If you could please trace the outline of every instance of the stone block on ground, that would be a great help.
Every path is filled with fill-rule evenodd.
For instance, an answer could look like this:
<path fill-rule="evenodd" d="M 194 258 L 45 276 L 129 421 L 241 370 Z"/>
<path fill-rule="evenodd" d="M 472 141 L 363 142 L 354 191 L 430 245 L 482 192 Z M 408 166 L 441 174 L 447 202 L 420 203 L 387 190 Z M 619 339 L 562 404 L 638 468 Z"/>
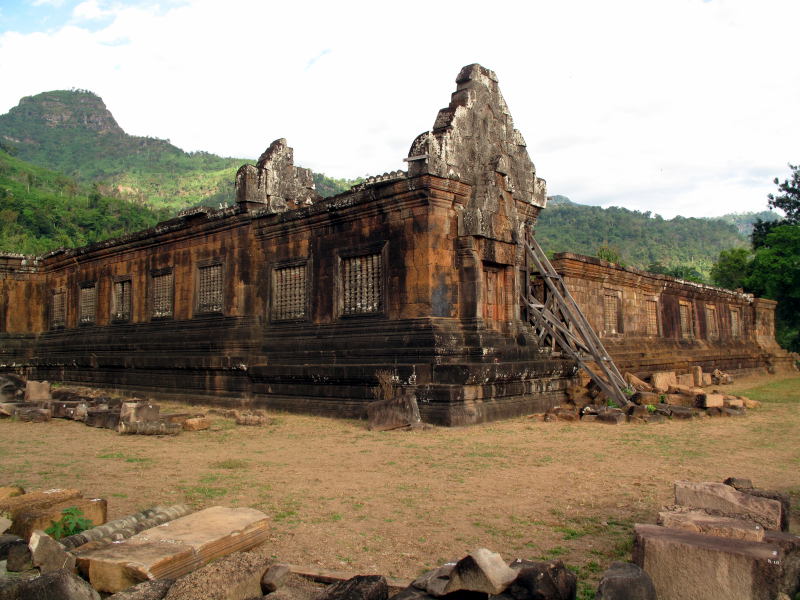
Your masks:
<path fill-rule="evenodd" d="M 163 600 L 174 581 L 170 579 L 161 579 L 159 580 L 151 580 L 140 583 L 125 590 L 109 596 L 106 600 Z"/>
<path fill-rule="evenodd" d="M 80 491 L 75 489 L 51 489 L 49 490 L 33 492 L 0 500 L 0 515 L 6 515 L 12 518 L 20 511 L 46 507 L 82 496 Z"/>
<path fill-rule="evenodd" d="M 100 600 L 100 595 L 85 581 L 68 570 L 57 570 L 32 579 L 18 581 L 0 590 L 3 600 Z"/>
<path fill-rule="evenodd" d="M 702 376 L 702 387 L 705 387 L 713 385 L 712 377 L 712 373 L 703 373 Z"/>
<path fill-rule="evenodd" d="M 666 393 L 670 385 L 677 385 L 678 381 L 675 372 L 670 371 L 668 372 L 654 372 L 651 376 L 651 383 L 655 392 Z"/>
<path fill-rule="evenodd" d="M 6 560 L 8 555 L 9 548 L 13 543 L 24 542 L 24 540 L 19 536 L 11 534 L 6 534 L 4 535 L 0 535 L 0 560 Z"/>
<path fill-rule="evenodd" d="M 52 400 L 49 381 L 34 381 L 28 380 L 26 384 L 24 396 L 25 402 L 43 402 Z"/>
<path fill-rule="evenodd" d="M 664 394 L 663 402 L 671 406 L 684 407 L 693 407 L 695 404 L 695 397 L 682 394 Z"/>
<path fill-rule="evenodd" d="M 33 568 L 31 557 L 31 551 L 26 540 L 20 540 L 8 544 L 7 549 L 6 569 L 11 572 L 20 572 L 27 571 Z"/>
<path fill-rule="evenodd" d="M 23 488 L 19 486 L 5 486 L 0 488 L 0 501 L 10 498 L 23 495 L 25 492 Z"/>
<path fill-rule="evenodd" d="M 244 552 L 235 552 L 200 568 L 178 579 L 170 588 L 164 600 L 194 600 L 200 598 L 207 600 L 245 600 L 262 596 L 261 580 L 268 566 L 265 558 L 256 554 Z"/>
<path fill-rule="evenodd" d="M 694 385 L 694 377 L 692 373 L 681 374 L 677 375 L 677 384 L 682 386 L 693 387 Z"/>
<path fill-rule="evenodd" d="M 783 573 L 780 583 L 780 589 L 791 598 L 795 600 L 800 592 L 800 536 L 795 535 L 787 532 L 767 531 L 765 534 L 765 543 L 771 544 L 780 547 L 783 553 L 783 558 L 781 565 Z"/>
<path fill-rule="evenodd" d="M 409 390 L 401 390 L 397 397 L 380 399 L 369 403 L 366 408 L 369 430 L 385 430 L 419 424 L 421 420 L 417 399 L 415 394 Z"/>
<path fill-rule="evenodd" d="M 556 600 L 575 600 L 577 587 L 577 576 L 566 567 L 562 561 L 532 561 L 517 559 L 510 564 L 510 568 L 518 574 L 508 588 L 505 595 L 516 600 L 537 600 L 541 599 Z"/>
<path fill-rule="evenodd" d="M 674 486 L 676 504 L 689 507 L 705 510 L 714 514 L 739 518 L 745 518 L 757 523 L 766 529 L 780 530 L 783 522 L 783 506 L 779 501 L 767 498 L 763 498 L 743 493 L 723 483 L 677 481 Z"/>
<path fill-rule="evenodd" d="M 720 408 L 724 406 L 724 396 L 720 394 L 705 394 L 703 399 L 697 405 L 702 408 Z"/>
<path fill-rule="evenodd" d="M 107 503 L 106 499 L 93 498 L 89 499 L 81 498 L 75 498 L 47 507 L 40 507 L 17 512 L 14 517 L 11 532 L 26 539 L 30 537 L 34 530 L 38 529 L 45 530 L 51 526 L 52 522 L 58 522 L 63 516 L 63 511 L 72 508 L 76 508 L 80 510 L 84 518 L 91 521 L 92 527 L 101 525 L 106 522 L 107 510 Z"/>
<path fill-rule="evenodd" d="M 675 405 L 670 405 L 670 416 L 674 419 L 692 419 L 694 416 L 694 411 L 692 408 L 683 406 Z"/>
<path fill-rule="evenodd" d="M 75 571 L 76 560 L 74 555 L 68 552 L 54 539 L 42 531 L 38 530 L 32 533 L 29 543 L 29 547 L 31 551 L 31 563 L 43 573 L 65 569 L 71 572 Z"/>
<path fill-rule="evenodd" d="M 725 484 L 733 487 L 739 491 L 744 491 L 749 489 L 753 489 L 752 480 L 747 478 L 729 477 L 722 482 Z"/>
<path fill-rule="evenodd" d="M 545 421 L 565 421 L 570 422 L 579 420 L 580 416 L 577 410 L 573 407 L 557 406 L 548 411 L 545 416 Z"/>
<path fill-rule="evenodd" d="M 327 586 L 316 598 L 316 600 L 387 600 L 389 592 L 387 581 L 383 576 L 375 575 L 359 575 L 344 581 Z"/>
<path fill-rule="evenodd" d="M 412 582 L 412 586 L 427 593 L 433 597 L 444 596 L 446 588 L 450 580 L 450 575 L 456 564 L 454 561 L 443 565 L 438 568 L 425 573 Z"/>
<path fill-rule="evenodd" d="M 51 413 L 49 409 L 47 409 L 36 407 L 25 407 L 23 408 L 15 408 L 13 412 L 12 417 L 20 421 L 38 423 L 50 421 Z"/>
<path fill-rule="evenodd" d="M 183 431 L 196 431 L 205 430 L 209 429 L 210 425 L 210 421 L 204 416 L 198 416 L 189 418 L 183 421 L 182 426 Z"/>
<path fill-rule="evenodd" d="M 696 387 L 702 387 L 703 383 L 703 371 L 701 366 L 696 365 L 691 367 L 691 372 L 693 380 L 692 385 Z"/>
<path fill-rule="evenodd" d="M 781 526 L 780 530 L 785 531 L 789 531 L 789 524 L 791 513 L 791 500 L 788 494 L 786 494 L 772 490 L 766 490 L 752 487 L 750 488 L 736 488 L 737 490 L 749 495 L 774 500 L 782 504 Z"/>
<path fill-rule="evenodd" d="M 606 408 L 597 413 L 597 421 L 606 424 L 618 424 L 626 422 L 626 415 L 621 409 L 615 408 Z"/>
<path fill-rule="evenodd" d="M 158 422 L 160 409 L 159 405 L 144 401 L 135 401 L 133 402 L 122 402 L 120 410 L 120 423 L 128 425 L 139 422 Z"/>
<path fill-rule="evenodd" d="M 742 400 L 744 407 L 748 409 L 760 408 L 762 402 L 755 400 L 753 400 L 747 397 L 739 396 L 738 398 Z"/>
<path fill-rule="evenodd" d="M 737 397 L 725 395 L 724 398 L 724 406 L 731 408 L 744 408 L 744 401 Z"/>
<path fill-rule="evenodd" d="M 658 600 L 705 600 L 774 599 L 782 589 L 783 571 L 781 565 L 784 554 L 778 545 L 725 538 L 666 528 L 655 525 L 635 525 L 633 561 L 649 574 L 655 586 Z"/>
<path fill-rule="evenodd" d="M 700 510 L 688 510 L 686 511 L 659 511 L 658 524 L 669 528 L 680 529 L 714 536 L 753 541 L 764 541 L 765 529 L 759 525 L 748 520 L 712 515 Z"/>
<path fill-rule="evenodd" d="M 284 582 L 291 572 L 289 566 L 284 564 L 272 564 L 263 575 L 261 581 L 261 587 L 263 594 L 268 594 L 277 590 Z"/>
<path fill-rule="evenodd" d="M 468 591 L 479 592 L 496 595 L 502 593 L 516 577 L 517 573 L 506 564 L 500 555 L 485 548 L 478 548 L 457 562 L 450 573 L 449 581 L 445 587 L 443 595 L 458 591 Z"/>
<path fill-rule="evenodd" d="M 117 592 L 146 579 L 176 578 L 196 569 L 216 558 L 255 547 L 266 540 L 268 535 L 268 518 L 263 512 L 249 508 L 227 508 L 218 506 L 205 509 L 146 530 L 120 542 L 82 553 L 81 558 L 88 567 L 89 578 L 93 586 L 100 591 Z"/>
<path fill-rule="evenodd" d="M 623 562 L 613 562 L 609 568 L 603 573 L 594 600 L 657 600 L 655 587 L 650 577 L 642 568 L 635 564 Z"/>
<path fill-rule="evenodd" d="M 623 377 L 630 387 L 637 391 L 644 392 L 652 392 L 654 387 L 631 373 L 626 372 Z"/>

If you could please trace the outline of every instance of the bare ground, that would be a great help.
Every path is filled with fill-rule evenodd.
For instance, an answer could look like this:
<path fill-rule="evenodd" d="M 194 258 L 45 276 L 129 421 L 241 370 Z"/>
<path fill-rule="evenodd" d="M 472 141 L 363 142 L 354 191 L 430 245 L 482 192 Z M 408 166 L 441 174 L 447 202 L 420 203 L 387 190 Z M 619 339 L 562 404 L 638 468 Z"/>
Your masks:
<path fill-rule="evenodd" d="M 791 492 L 796 510 L 800 491 L 800 376 L 746 379 L 724 391 L 746 394 L 765 403 L 745 417 L 674 421 L 658 425 L 549 424 L 527 417 L 468 428 L 370 432 L 362 422 L 275 413 L 272 426 L 240 428 L 230 420 L 213 416 L 213 429 L 174 437 L 128 436 L 66 420 L 38 424 L 0 421 L 0 485 L 20 484 L 27 488 L 78 487 L 87 495 L 108 498 L 111 519 L 157 504 L 189 502 L 199 508 L 216 504 L 257 507 L 272 516 L 272 537 L 263 551 L 279 560 L 314 568 L 409 577 L 484 545 L 508 558 L 561 558 L 579 573 L 585 593 L 610 562 L 629 556 L 633 522 L 654 522 L 658 508 L 670 502 L 672 482 L 681 479 L 722 481 L 727 476 L 750 477 L 757 486 Z M 162 412 L 197 412 L 197 407 L 162 405 Z"/>

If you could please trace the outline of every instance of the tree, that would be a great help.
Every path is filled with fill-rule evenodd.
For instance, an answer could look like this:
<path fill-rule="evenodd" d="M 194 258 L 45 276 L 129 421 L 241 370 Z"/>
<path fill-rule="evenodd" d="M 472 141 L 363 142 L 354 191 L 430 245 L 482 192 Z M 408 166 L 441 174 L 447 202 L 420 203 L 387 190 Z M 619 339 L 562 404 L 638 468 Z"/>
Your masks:
<path fill-rule="evenodd" d="M 705 283 L 705 278 L 697 269 L 689 265 L 677 265 L 667 270 L 665 274 L 672 277 L 698 283 Z"/>
<path fill-rule="evenodd" d="M 621 266 L 625 266 L 622 262 L 620 254 L 617 249 L 607 245 L 602 245 L 597 249 L 596 254 L 597 257 L 608 262 L 617 264 Z"/>
<path fill-rule="evenodd" d="M 768 203 L 771 208 L 777 208 L 784 212 L 786 216 L 785 220 L 786 224 L 796 225 L 800 224 L 800 165 L 796 165 L 788 164 L 792 173 L 790 179 L 786 179 L 781 183 L 776 176 L 774 181 L 781 193 L 777 195 L 773 194 L 768 194 Z"/>
<path fill-rule="evenodd" d="M 761 296 L 779 301 L 776 311 L 776 337 L 782 346 L 793 351 L 800 351 L 800 225 L 782 225 L 773 229 L 766 237 L 765 244 L 756 251 L 750 274 L 744 281 L 746 290 Z"/>
<path fill-rule="evenodd" d="M 724 288 L 731 289 L 743 288 L 745 280 L 748 276 L 750 272 L 752 258 L 750 252 L 744 248 L 736 248 L 721 251 L 717 262 L 713 265 L 710 273 L 711 281 L 716 285 Z"/>

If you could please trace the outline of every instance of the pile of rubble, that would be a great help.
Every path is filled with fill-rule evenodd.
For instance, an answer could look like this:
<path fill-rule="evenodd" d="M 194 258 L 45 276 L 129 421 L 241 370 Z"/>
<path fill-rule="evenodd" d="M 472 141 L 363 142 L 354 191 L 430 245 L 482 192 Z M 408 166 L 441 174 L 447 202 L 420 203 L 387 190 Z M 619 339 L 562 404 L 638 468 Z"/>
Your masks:
<path fill-rule="evenodd" d="M 651 576 L 660 600 L 691 598 L 695 600 L 713 600 L 721 598 L 773 599 L 792 598 L 800 591 L 800 537 L 788 532 L 790 504 L 788 496 L 772 491 L 754 488 L 750 480 L 730 478 L 723 483 L 675 482 L 675 504 L 659 514 L 658 525 L 636 524 L 633 560 Z"/>
<path fill-rule="evenodd" d="M 0 418 L 13 418 L 21 421 L 46 422 L 53 418 L 69 419 L 82 422 L 91 427 L 112 429 L 125 434 L 164 435 L 175 435 L 183 431 L 207 430 L 211 424 L 204 414 L 177 413 L 171 414 L 160 413 L 160 406 L 149 401 L 134 398 L 128 399 L 79 392 L 68 388 L 51 389 L 49 382 L 26 381 L 13 375 L 3 374 L 0 378 Z"/>
<path fill-rule="evenodd" d="M 99 600 L 101 594 L 113 600 L 401 600 L 576 600 L 577 575 L 560 561 L 504 560 L 500 555 L 482 547 L 457 560 L 444 564 L 408 583 L 377 575 L 350 576 L 327 572 L 310 572 L 294 566 L 275 563 L 260 546 L 268 537 L 268 517 L 256 509 L 213 507 L 193 513 L 185 504 L 171 507 L 155 507 L 56 541 L 38 528 L 23 535 L 0 535 L 0 599 L 9 600 L 56 598 L 63 600 Z M 632 563 L 615 562 L 602 574 L 595 600 L 657 600 L 738 598 L 751 600 L 791 598 L 800 591 L 800 537 L 788 533 L 790 502 L 784 494 L 754 488 L 749 480 L 731 478 L 722 483 L 675 483 L 675 505 L 662 510 L 658 525 L 636 525 Z M 15 531 L 23 521 L 20 516 L 40 509 L 55 517 L 56 508 L 82 501 L 75 490 L 53 490 L 23 494 L 16 488 L 0 488 L 0 514 L 11 515 Z"/>
<path fill-rule="evenodd" d="M 624 410 L 609 398 L 587 377 L 580 383 L 567 388 L 568 401 L 564 404 L 553 408 L 545 414 L 544 421 L 595 421 L 603 423 L 616 424 L 627 422 L 648 423 L 659 423 L 669 419 L 689 419 L 702 416 L 715 417 L 744 416 L 747 409 L 760 407 L 760 402 L 741 396 L 731 395 L 711 386 L 733 383 L 733 377 L 716 369 L 713 373 L 704 373 L 701 367 L 695 365 L 689 373 L 681 374 L 673 372 L 655 372 L 642 379 L 630 373 L 623 375 L 629 386 L 625 390 L 633 404 Z"/>

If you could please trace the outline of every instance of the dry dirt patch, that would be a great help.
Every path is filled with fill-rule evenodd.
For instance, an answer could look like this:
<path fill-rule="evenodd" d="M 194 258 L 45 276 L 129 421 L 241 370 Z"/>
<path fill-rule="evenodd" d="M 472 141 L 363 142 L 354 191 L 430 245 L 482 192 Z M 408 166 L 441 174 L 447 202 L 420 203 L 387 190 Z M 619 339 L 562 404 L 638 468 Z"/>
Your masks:
<path fill-rule="evenodd" d="M 85 494 L 108 498 L 110 519 L 157 504 L 189 501 L 199 508 L 216 504 L 257 507 L 270 515 L 274 524 L 271 539 L 264 551 L 280 560 L 310 567 L 408 577 L 483 545 L 510 558 L 559 557 L 575 567 L 587 582 L 614 560 L 628 555 L 634 521 L 654 522 L 658 508 L 670 501 L 672 481 L 683 479 L 720 481 L 728 476 L 750 477 L 758 485 L 800 495 L 800 377 L 751 379 L 725 389 L 764 401 L 764 406 L 745 417 L 674 421 L 659 425 L 605 425 L 594 423 L 543 423 L 527 417 L 468 428 L 369 432 L 362 422 L 279 414 L 269 427 L 238 427 L 230 420 L 214 416 L 212 430 L 186 433 L 176 437 L 127 436 L 61 419 L 42 424 L 0 421 L 0 485 L 18 483 L 28 488 L 79 487 Z M 169 404 L 168 411 L 197 412 L 197 408 Z"/>

